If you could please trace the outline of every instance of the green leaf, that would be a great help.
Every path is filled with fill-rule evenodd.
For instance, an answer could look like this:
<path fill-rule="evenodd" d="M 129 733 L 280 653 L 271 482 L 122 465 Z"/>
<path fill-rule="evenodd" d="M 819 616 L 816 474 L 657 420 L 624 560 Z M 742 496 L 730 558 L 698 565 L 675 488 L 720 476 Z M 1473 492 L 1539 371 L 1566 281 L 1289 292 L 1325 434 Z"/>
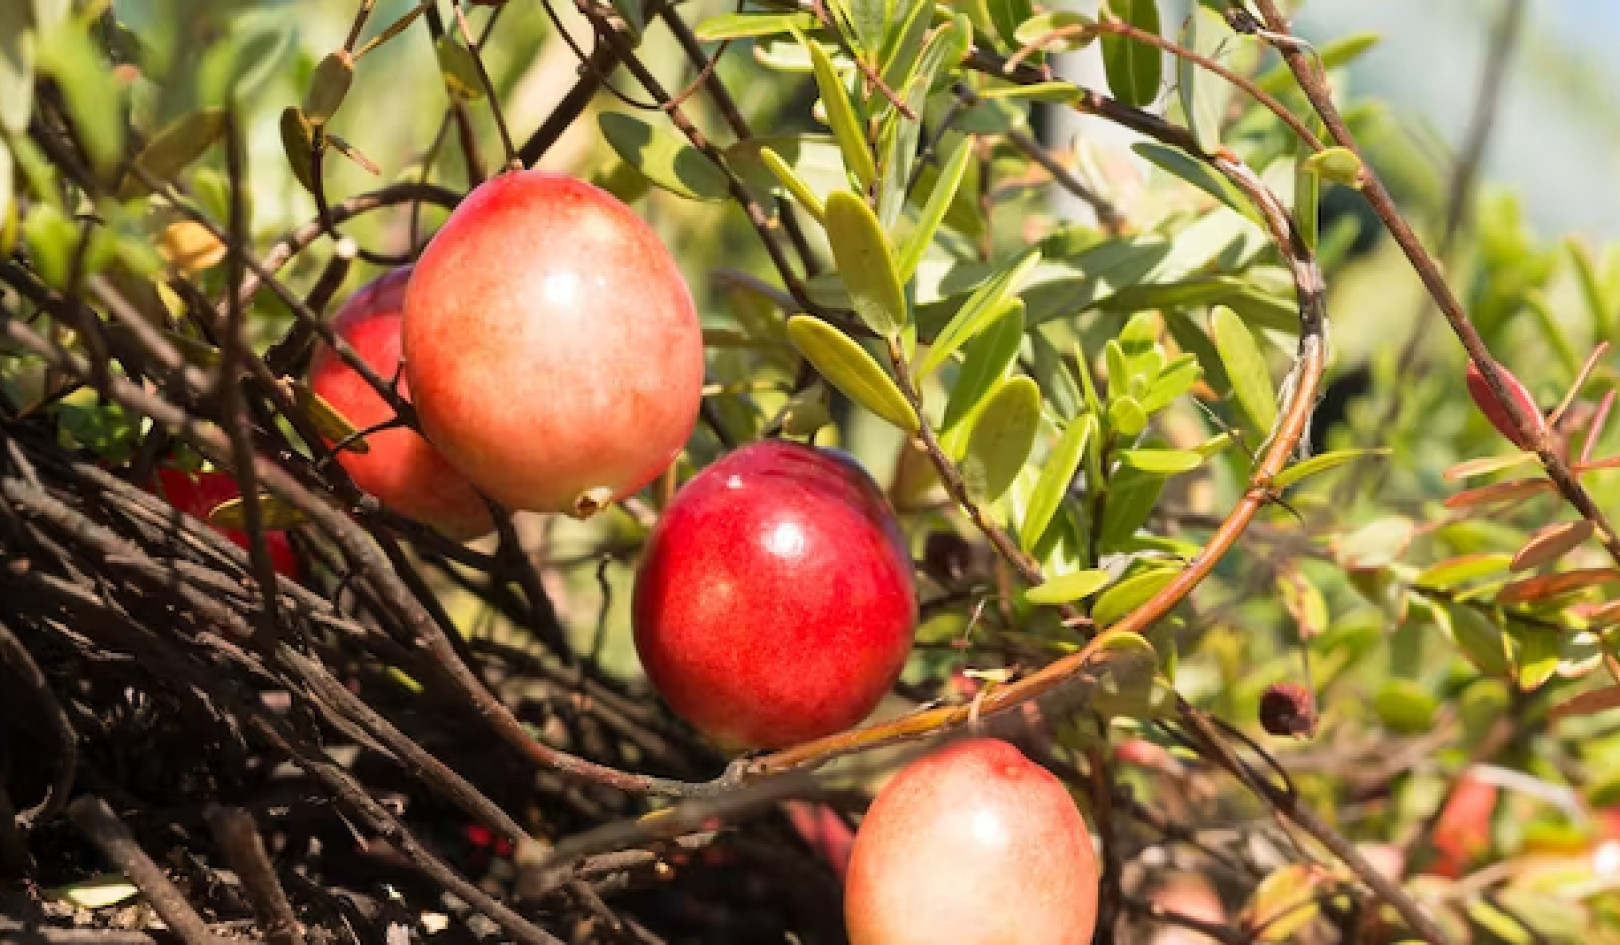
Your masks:
<path fill-rule="evenodd" d="M 0 130 L 15 135 L 25 133 L 33 102 L 34 70 L 36 36 L 31 27 L 31 18 L 27 3 L 20 0 L 9 0 L 0 4 Z"/>
<path fill-rule="evenodd" d="M 1137 400 L 1129 395 L 1122 395 L 1115 398 L 1109 403 L 1107 412 L 1110 428 L 1126 439 L 1135 439 L 1145 428 L 1149 419 Z"/>
<path fill-rule="evenodd" d="M 916 273 L 917 267 L 954 201 L 973 155 L 972 138 L 964 136 L 944 164 L 933 184 L 933 188 L 915 226 L 900 248 L 896 264 L 902 283 L 909 281 Z"/>
<path fill-rule="evenodd" d="M 1107 571 L 1099 569 L 1089 569 L 1048 578 L 1040 584 L 1029 588 L 1024 592 L 1025 600 L 1031 604 L 1044 605 L 1056 605 L 1068 603 L 1090 596 L 1110 583 L 1111 578 Z"/>
<path fill-rule="evenodd" d="M 829 125 L 839 145 L 848 171 L 854 175 L 863 190 L 871 186 L 877 175 L 874 159 L 863 131 L 863 124 L 829 56 L 819 44 L 800 35 L 800 40 L 808 49 L 818 89 L 827 114 Z"/>
<path fill-rule="evenodd" d="M 724 161 L 749 185 L 761 190 L 773 190 L 781 183 L 764 162 L 763 151 L 768 148 L 790 167 L 796 176 L 817 195 L 818 204 L 823 203 L 823 195 L 849 188 L 849 182 L 836 141 L 827 134 L 763 136 L 738 142 L 723 150 Z"/>
<path fill-rule="evenodd" d="M 762 147 L 759 152 L 760 159 L 781 184 L 793 195 L 818 222 L 825 223 L 825 208 L 820 198 L 780 155 L 769 147 Z"/>
<path fill-rule="evenodd" d="M 858 343 L 830 324 L 808 315 L 797 315 L 789 319 L 787 330 L 790 342 L 816 369 L 827 381 L 852 400 L 909 434 L 918 431 L 920 424 L 916 413 L 892 379 Z"/>
<path fill-rule="evenodd" d="M 966 347 L 963 363 L 952 387 L 940 428 L 941 433 L 951 430 L 974 413 L 975 409 L 1001 380 L 1016 359 L 1023 337 L 1023 303 L 1015 298 L 1008 300 L 983 331 Z"/>
<path fill-rule="evenodd" d="M 15 238 L 15 218 L 17 208 L 13 201 L 13 184 L 14 168 L 11 150 L 7 144 L 0 140 L 0 259 L 10 255 Z"/>
<path fill-rule="evenodd" d="M 474 102 L 484 96 L 484 85 L 478 78 L 478 63 L 473 62 L 473 54 L 465 46 L 456 42 L 454 37 L 444 34 L 433 45 L 433 52 L 439 63 L 439 75 L 444 81 L 444 88 L 453 97 L 461 102 Z M 313 114 L 310 122 L 314 122 Z"/>
<path fill-rule="evenodd" d="M 303 105 L 304 114 L 314 127 L 321 127 L 333 116 L 344 100 L 352 84 L 354 73 L 354 60 L 348 52 L 339 50 L 324 57 L 317 66 L 312 76 Z M 438 48 L 441 66 L 447 73 L 445 46 L 448 36 L 440 40 Z M 472 77 L 472 88 L 482 93 L 475 71 Z M 469 57 L 468 63 L 470 68 L 470 54 L 460 47 L 455 47 Z M 463 96 L 469 99 L 478 97 L 474 94 Z"/>
<path fill-rule="evenodd" d="M 1287 942 L 1313 922 L 1320 914 L 1318 887 L 1327 875 L 1310 864 L 1295 863 L 1278 868 L 1266 876 L 1255 888 L 1241 914 L 1241 927 L 1256 939 L 1263 942 Z"/>
<path fill-rule="evenodd" d="M 1381 36 L 1372 32 L 1350 35 L 1323 45 L 1317 50 L 1322 68 L 1328 70 L 1334 69 L 1352 62 L 1381 41 Z M 1269 70 L 1256 80 L 1256 85 L 1264 91 L 1274 94 L 1280 94 L 1295 88 L 1295 80 L 1287 63 L 1282 63 Z"/>
<path fill-rule="evenodd" d="M 700 42 L 715 42 L 728 39 L 759 37 L 791 32 L 795 30 L 808 31 L 816 28 L 817 23 L 813 15 L 802 13 L 729 13 L 705 19 L 694 28 L 694 33 Z"/>
<path fill-rule="evenodd" d="M 1213 168 L 1183 151 L 1157 142 L 1139 142 L 1132 145 L 1132 150 L 1165 171 L 1206 192 L 1232 209 L 1259 224 L 1257 212 L 1239 189 Z"/>
<path fill-rule="evenodd" d="M 261 527 L 267 531 L 279 531 L 293 528 L 306 520 L 305 514 L 299 509 L 270 494 L 264 493 L 257 496 Z M 246 526 L 244 499 L 239 496 L 224 501 L 210 511 L 207 517 L 208 522 L 218 528 L 233 530 L 243 530 Z"/>
<path fill-rule="evenodd" d="M 846 191 L 836 191 L 826 201 L 825 224 L 839 273 L 849 293 L 855 311 L 872 330 L 887 338 L 896 338 L 907 320 L 906 299 L 891 247 L 875 214 L 863 199 Z"/>
<path fill-rule="evenodd" d="M 1220 145 L 1220 124 L 1230 93 L 1230 86 L 1225 80 L 1200 66 L 1188 58 L 1176 57 L 1178 91 L 1180 103 L 1189 128 L 1200 150 L 1211 155 Z M 1232 34 L 1222 19 L 1207 7 L 1195 5 L 1185 24 L 1182 45 L 1209 58 L 1215 58 L 1224 40 Z"/>
<path fill-rule="evenodd" d="M 1469 582 L 1477 578 L 1500 574 L 1508 570 L 1513 556 L 1506 553 L 1479 553 L 1466 555 L 1440 562 L 1421 572 L 1413 581 L 1414 587 L 1447 590 Z"/>
<path fill-rule="evenodd" d="M 1398 735 L 1416 735 L 1426 733 L 1432 730 L 1438 706 L 1434 697 L 1412 679 L 1392 678 L 1385 681 L 1373 697 L 1373 708 L 1383 726 Z"/>
<path fill-rule="evenodd" d="M 1620 302 L 1611 297 L 1598 274 L 1596 264 L 1589 249 L 1580 241 L 1572 238 L 1567 241 L 1566 246 L 1574 266 L 1578 284 L 1592 323 L 1591 337 L 1601 339 L 1613 337 L 1615 317 L 1620 313 Z"/>
<path fill-rule="evenodd" d="M 1008 262 L 983 281 L 935 338 L 916 372 L 919 381 L 935 370 L 963 344 L 982 330 L 1006 299 L 1015 293 L 1024 279 L 1040 260 L 1039 248 L 1031 248 Z"/>
<path fill-rule="evenodd" d="M 1511 623 L 1508 631 L 1517 646 L 1516 658 L 1517 680 L 1520 689 L 1525 692 L 1532 692 L 1544 685 L 1556 672 L 1561 659 L 1564 634 L 1560 631 Z"/>
<path fill-rule="evenodd" d="M 1151 415 L 1163 409 L 1175 400 L 1189 392 L 1202 375 L 1203 370 L 1194 354 L 1184 352 L 1161 370 L 1141 402 L 1144 412 Z"/>
<path fill-rule="evenodd" d="M 1292 214 L 1295 226 L 1305 247 L 1315 253 L 1319 238 L 1321 177 L 1304 160 L 1295 164 L 1295 187 Z"/>
<path fill-rule="evenodd" d="M 1120 101 L 1136 107 L 1144 107 L 1152 103 L 1157 96 L 1162 76 L 1162 55 L 1159 49 L 1124 36 L 1109 34 L 1102 38 L 1103 57 L 1109 87 Z M 1110 6 L 1121 19 L 1143 31 L 1157 35 L 1161 30 L 1156 0 L 1110 0 Z"/>
<path fill-rule="evenodd" d="M 152 137 L 136 159 L 136 164 L 158 181 L 173 181 L 179 173 L 205 153 L 222 136 L 225 125 L 225 111 L 219 108 L 205 108 L 181 117 L 165 127 Z M 151 192 L 137 175 L 128 175 L 119 193 L 120 199 L 131 199 Z"/>
<path fill-rule="evenodd" d="M 835 6 L 840 8 L 855 34 L 857 53 L 874 52 L 880 48 L 894 12 L 894 0 L 835 0 Z"/>
<path fill-rule="evenodd" d="M 1164 476 L 1125 467 L 1115 473 L 1108 481 L 1102 523 L 1099 533 L 1099 545 L 1106 551 L 1113 551 L 1135 534 L 1151 514 L 1166 481 Z"/>
<path fill-rule="evenodd" d="M 980 100 L 993 102 L 999 101 L 1037 102 L 1054 105 L 1072 105 L 1084 97 L 1084 91 L 1069 82 L 1055 80 L 1028 84 L 1012 84 L 987 87 L 978 92 Z"/>
<path fill-rule="evenodd" d="M 885 105 L 879 111 L 879 119 L 883 124 L 881 139 L 881 183 L 878 189 L 878 216 L 885 230 L 894 227 L 907 201 L 908 188 L 919 149 L 922 121 L 906 118 L 884 99 Z M 942 62 L 944 52 L 949 45 L 948 34 L 954 27 L 948 23 L 940 33 L 932 37 L 913 74 L 899 90 L 902 99 L 911 111 L 919 116 L 923 113 L 934 78 Z"/>
<path fill-rule="evenodd" d="M 1392 451 L 1387 448 L 1371 448 L 1369 449 L 1349 449 L 1320 454 L 1289 466 L 1272 479 L 1272 486 L 1280 491 L 1302 480 L 1363 458 L 1390 455 Z"/>
<path fill-rule="evenodd" d="M 370 453 L 370 445 L 363 436 L 356 437 L 359 428 L 305 382 L 295 380 L 292 385 L 296 404 L 309 420 L 315 431 L 332 444 L 343 442 L 345 450 L 360 454 Z"/>
<path fill-rule="evenodd" d="M 1155 569 L 1141 572 L 1116 583 L 1095 601 L 1091 613 L 1094 622 L 1100 627 L 1110 626 L 1149 600 L 1176 578 L 1180 571 L 1176 569 Z"/>
<path fill-rule="evenodd" d="M 1433 613 L 1447 615 L 1442 629 L 1449 631 L 1461 652 L 1483 675 L 1499 677 L 1508 675 L 1511 666 L 1508 656 L 1508 641 L 1500 625 L 1473 607 L 1464 604 L 1434 608 Z"/>
<path fill-rule="evenodd" d="M 1268 367 L 1252 335 L 1241 319 L 1227 307 L 1217 306 L 1211 314 L 1211 332 L 1239 407 L 1256 432 L 1264 434 L 1270 431 L 1277 417 L 1277 408 Z"/>
<path fill-rule="evenodd" d="M 1326 148 L 1309 156 L 1303 163 L 1305 170 L 1318 174 L 1325 180 L 1359 189 L 1362 183 L 1363 164 L 1361 160 L 1354 151 L 1344 147 L 1335 146 Z"/>
<path fill-rule="evenodd" d="M 1018 46 L 1017 35 L 1018 27 L 1032 16 L 1033 11 L 1030 0 L 983 0 L 999 36 L 1007 44 L 1014 47 Z"/>
<path fill-rule="evenodd" d="M 879 56 L 882 78 L 890 90 L 902 90 L 908 88 L 917 71 L 934 16 L 935 8 L 933 3 L 922 0 L 907 0 L 908 11 L 904 19 L 893 24 Z"/>
<path fill-rule="evenodd" d="M 1144 719 L 1169 717 L 1175 713 L 1175 695 L 1163 678 L 1154 673 L 1159 664 L 1158 656 L 1149 640 L 1137 634 L 1120 631 L 1100 635 L 1093 645 L 1095 656 L 1087 665 L 1096 664 L 1097 688 L 1090 701 L 1090 709 L 1102 715 Z"/>
<path fill-rule="evenodd" d="M 1146 472 L 1169 476 L 1189 472 L 1201 466 L 1205 456 L 1193 450 L 1159 449 L 1123 449 L 1116 454 L 1124 466 Z"/>
<path fill-rule="evenodd" d="M 622 160 L 660 188 L 690 199 L 717 201 L 729 197 L 728 182 L 725 174 L 704 155 L 672 132 L 626 113 L 605 111 L 598 115 L 598 123 L 604 137 Z"/>
<path fill-rule="evenodd" d="M 38 39 L 38 70 L 53 77 L 62 91 L 75 127 L 89 157 L 98 170 L 105 172 L 112 168 L 122 152 L 124 124 L 121 108 L 123 97 L 107 64 L 88 35 L 71 23 L 65 23 Z"/>
<path fill-rule="evenodd" d="M 250 101 L 267 81 L 288 71 L 287 61 L 296 51 L 296 18 L 267 7 L 248 14 L 232 17 L 230 35 L 209 48 L 197 69 L 198 100 L 204 105 L 225 105 L 232 101 Z"/>
<path fill-rule="evenodd" d="M 1058 10 L 1038 14 L 1023 21 L 1014 32 L 1014 45 L 1022 48 L 1039 44 L 1042 52 L 1053 53 L 1070 52 L 1087 46 L 1096 39 L 1096 31 L 1083 29 L 1094 25 L 1095 21 L 1086 15 L 1071 10 Z M 1063 31 L 1063 35 L 1053 37 L 1052 33 Z"/>
<path fill-rule="evenodd" d="M 1370 522 L 1336 540 L 1333 549 L 1339 565 L 1349 570 L 1372 570 L 1384 568 L 1404 555 L 1415 534 L 1415 523 L 1405 516 L 1391 515 Z"/>
<path fill-rule="evenodd" d="M 1097 422 L 1093 415 L 1086 414 L 1069 423 L 1042 467 L 1039 478 L 1029 497 L 1024 518 L 1019 530 L 1020 543 L 1025 551 L 1032 551 L 1042 539 L 1070 486 L 1077 472 Z"/>
<path fill-rule="evenodd" d="M 280 116 L 279 129 L 284 153 L 288 161 L 289 167 L 300 184 L 308 191 L 314 192 L 311 161 L 314 132 L 298 106 L 286 106 Z"/>
<path fill-rule="evenodd" d="M 979 503 L 994 502 L 1005 493 L 1028 459 L 1040 421 L 1040 395 L 1038 386 L 1030 378 L 1019 376 L 1002 382 L 988 397 L 979 412 L 969 438 L 961 470 L 970 498 Z"/>

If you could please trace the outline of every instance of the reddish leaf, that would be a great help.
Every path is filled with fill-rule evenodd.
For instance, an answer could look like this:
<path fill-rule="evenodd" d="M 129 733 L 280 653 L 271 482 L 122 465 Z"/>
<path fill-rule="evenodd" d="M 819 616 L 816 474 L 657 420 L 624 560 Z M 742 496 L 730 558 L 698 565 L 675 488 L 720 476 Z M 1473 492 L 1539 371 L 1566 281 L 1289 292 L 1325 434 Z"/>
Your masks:
<path fill-rule="evenodd" d="M 1455 481 L 1495 472 L 1537 460 L 1536 454 L 1527 452 L 1518 452 L 1502 456 L 1486 456 L 1460 462 L 1446 469 L 1442 475 L 1446 480 Z"/>
<path fill-rule="evenodd" d="M 1587 629 L 1597 630 L 1620 623 L 1620 601 L 1578 605 L 1571 609 L 1574 615 L 1586 621 Z"/>
<path fill-rule="evenodd" d="M 1590 520 L 1580 519 L 1574 521 L 1554 524 L 1539 530 L 1525 543 L 1513 558 L 1509 569 L 1516 572 L 1530 570 L 1560 558 L 1590 538 L 1596 528 Z"/>
<path fill-rule="evenodd" d="M 1590 472 L 1620 467 L 1620 456 L 1613 456 L 1593 461 L 1583 462 L 1575 468 L 1578 475 Z"/>
<path fill-rule="evenodd" d="M 1518 429 L 1509 414 L 1506 407 L 1498 398 L 1475 363 L 1470 362 L 1467 369 L 1467 388 L 1476 405 L 1491 423 L 1502 435 L 1521 449 L 1532 449 L 1532 440 Z M 1546 421 L 1531 395 L 1521 382 L 1506 368 L 1497 363 L 1493 365 L 1499 374 L 1508 392 L 1531 423 L 1541 432 L 1546 431 Z"/>
<path fill-rule="evenodd" d="M 1587 716 L 1620 707 L 1620 685 L 1578 694 L 1552 707 L 1548 712 L 1554 720 L 1570 717 Z"/>
<path fill-rule="evenodd" d="M 1590 459 L 1592 448 L 1602 435 L 1617 395 L 1620 391 L 1611 388 L 1601 400 L 1589 425 L 1586 438 L 1580 458 L 1580 464 L 1585 465 Z"/>
<path fill-rule="evenodd" d="M 1538 478 L 1513 480 L 1465 490 L 1447 498 L 1443 504 L 1449 508 L 1465 508 L 1505 501 L 1517 501 L 1552 491 L 1555 487 L 1551 480 Z"/>
<path fill-rule="evenodd" d="M 1497 602 L 1507 605 L 1525 603 L 1620 580 L 1620 572 L 1613 569 L 1583 569 L 1527 579 L 1507 584 L 1498 595 Z"/>

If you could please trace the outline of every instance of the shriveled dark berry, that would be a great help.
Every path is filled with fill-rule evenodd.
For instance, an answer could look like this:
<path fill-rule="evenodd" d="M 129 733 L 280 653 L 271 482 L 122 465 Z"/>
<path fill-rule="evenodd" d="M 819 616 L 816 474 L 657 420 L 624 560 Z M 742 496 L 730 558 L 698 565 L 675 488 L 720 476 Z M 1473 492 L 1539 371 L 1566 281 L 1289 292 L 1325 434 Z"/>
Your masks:
<path fill-rule="evenodd" d="M 1318 717 L 1313 694 L 1309 688 L 1297 683 L 1277 683 L 1267 688 L 1260 700 L 1259 717 L 1262 726 L 1267 733 L 1276 736 L 1288 736 L 1305 739 L 1313 737 L 1318 725 Z"/>

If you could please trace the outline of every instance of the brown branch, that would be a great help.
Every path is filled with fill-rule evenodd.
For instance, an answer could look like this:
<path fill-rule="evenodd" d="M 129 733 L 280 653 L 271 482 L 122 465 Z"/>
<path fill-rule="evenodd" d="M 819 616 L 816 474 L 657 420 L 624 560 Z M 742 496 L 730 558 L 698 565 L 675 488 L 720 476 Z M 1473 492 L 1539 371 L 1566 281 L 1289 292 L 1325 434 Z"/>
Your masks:
<path fill-rule="evenodd" d="M 54 774 L 45 797 L 36 807 L 22 813 L 20 819 L 25 827 L 49 822 L 65 807 L 75 779 L 78 761 L 78 737 L 71 720 L 30 653 L 8 626 L 0 620 L 0 663 L 9 668 L 13 679 L 22 684 L 39 704 L 59 745 Z"/>
<path fill-rule="evenodd" d="M 118 871 L 124 873 L 150 903 L 171 931 L 187 945 L 218 945 L 223 941 L 211 933 L 202 919 L 176 886 L 139 846 L 132 835 L 105 801 L 95 795 L 84 795 L 68 806 L 69 816 Z"/>
<path fill-rule="evenodd" d="M 1362 191 L 1370 206 L 1397 242 L 1522 439 L 1534 451 L 1561 494 L 1578 513 L 1596 526 L 1599 539 L 1611 559 L 1620 565 L 1620 537 L 1598 507 L 1561 454 L 1554 433 L 1537 417 L 1531 416 L 1514 396 L 1500 369 L 1462 305 L 1451 290 L 1437 262 L 1406 221 L 1376 172 L 1363 161 Z M 1297 43 L 1276 44 L 1304 93 L 1339 145 L 1361 154 L 1358 145 L 1337 108 L 1325 80 Z M 1269 30 L 1287 36 L 1289 26 L 1273 0 L 1255 0 Z"/>
<path fill-rule="evenodd" d="M 211 805 L 204 809 L 204 816 L 233 870 L 237 873 L 257 916 L 268 945 L 304 945 L 302 929 L 278 879 L 251 814 L 240 808 Z"/>

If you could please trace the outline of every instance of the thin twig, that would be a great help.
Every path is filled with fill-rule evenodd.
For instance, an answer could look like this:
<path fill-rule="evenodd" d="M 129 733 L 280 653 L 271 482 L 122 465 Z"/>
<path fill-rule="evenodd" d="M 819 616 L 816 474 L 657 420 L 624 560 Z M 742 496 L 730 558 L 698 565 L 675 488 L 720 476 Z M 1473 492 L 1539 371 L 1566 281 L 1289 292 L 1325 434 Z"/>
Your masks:
<path fill-rule="evenodd" d="M 219 945 L 223 941 L 212 934 L 200 916 L 176 886 L 139 846 L 132 835 L 104 800 L 87 793 L 68 806 L 69 817 L 115 868 L 129 877 L 130 881 L 139 889 L 171 931 L 187 945 Z"/>

